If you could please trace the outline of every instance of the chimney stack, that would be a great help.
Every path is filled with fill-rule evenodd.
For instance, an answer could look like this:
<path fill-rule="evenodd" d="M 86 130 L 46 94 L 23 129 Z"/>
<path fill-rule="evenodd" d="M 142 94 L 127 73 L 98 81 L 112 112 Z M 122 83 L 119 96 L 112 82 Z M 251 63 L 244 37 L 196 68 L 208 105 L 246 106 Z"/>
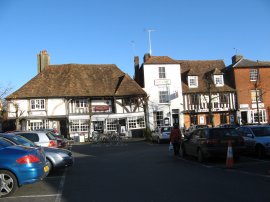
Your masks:
<path fill-rule="evenodd" d="M 234 55 L 232 58 L 232 64 L 234 64 L 241 60 L 243 57 L 242 55 Z"/>
<path fill-rule="evenodd" d="M 50 56 L 46 50 L 42 50 L 37 56 L 37 63 L 38 73 L 39 73 L 45 69 L 49 64 L 50 66 Z"/>
<path fill-rule="evenodd" d="M 134 65 L 135 75 L 135 79 L 138 75 L 139 69 L 139 57 L 138 56 L 134 56 Z"/>
<path fill-rule="evenodd" d="M 150 54 L 151 53 L 146 53 L 144 56 L 144 63 L 151 57 Z"/>

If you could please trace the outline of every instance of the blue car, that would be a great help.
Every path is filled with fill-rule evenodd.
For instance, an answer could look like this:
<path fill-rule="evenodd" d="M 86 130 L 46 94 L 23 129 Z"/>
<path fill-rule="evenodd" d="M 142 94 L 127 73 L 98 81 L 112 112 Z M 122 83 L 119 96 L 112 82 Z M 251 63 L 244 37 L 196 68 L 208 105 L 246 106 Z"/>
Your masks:
<path fill-rule="evenodd" d="M 74 159 L 71 151 L 69 150 L 58 148 L 47 147 L 43 147 L 45 155 L 46 155 L 47 162 L 50 169 L 50 171 L 54 169 L 62 168 L 67 167 L 73 165 L 73 163 Z M 12 142 L 17 145 L 20 145 L 30 147 L 40 147 L 33 142 L 28 139 L 24 138 L 23 136 L 17 135 L 13 133 L 3 133 L 5 134 L 0 134 L 0 137 L 2 137 Z M 27 133 L 26 131 L 25 134 Z"/>
<path fill-rule="evenodd" d="M 22 185 L 34 183 L 41 180 L 46 177 L 49 171 L 49 168 L 47 164 L 45 155 L 43 150 L 41 147 L 33 148 L 15 145 L 11 142 L 1 137 L 0 138 L 0 197 L 6 197 L 11 195 Z"/>

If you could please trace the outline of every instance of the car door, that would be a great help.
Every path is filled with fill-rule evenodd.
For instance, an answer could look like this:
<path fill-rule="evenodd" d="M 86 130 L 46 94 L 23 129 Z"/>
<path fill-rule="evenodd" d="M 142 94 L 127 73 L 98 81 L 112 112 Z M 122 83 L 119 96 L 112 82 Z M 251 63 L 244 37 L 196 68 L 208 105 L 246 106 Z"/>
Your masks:
<path fill-rule="evenodd" d="M 185 145 L 185 149 L 187 154 L 190 155 L 195 156 L 197 155 L 197 151 L 198 139 L 199 138 L 198 134 L 199 130 L 196 130 L 192 132 L 188 138 L 188 140 L 186 144 Z"/>
<path fill-rule="evenodd" d="M 247 151 L 249 151 L 253 152 L 255 149 L 256 139 L 254 135 L 253 134 L 253 133 L 250 128 L 246 127 L 243 127 L 241 131 L 243 135 L 244 140 Z"/>

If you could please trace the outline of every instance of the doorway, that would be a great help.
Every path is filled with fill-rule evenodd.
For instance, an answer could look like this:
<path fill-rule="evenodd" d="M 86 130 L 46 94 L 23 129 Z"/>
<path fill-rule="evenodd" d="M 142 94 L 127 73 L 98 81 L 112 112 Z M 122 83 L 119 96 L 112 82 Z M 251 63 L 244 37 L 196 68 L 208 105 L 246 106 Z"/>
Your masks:
<path fill-rule="evenodd" d="M 241 111 L 241 124 L 243 124 L 243 125 L 247 123 L 248 123 L 248 118 L 247 111 Z"/>

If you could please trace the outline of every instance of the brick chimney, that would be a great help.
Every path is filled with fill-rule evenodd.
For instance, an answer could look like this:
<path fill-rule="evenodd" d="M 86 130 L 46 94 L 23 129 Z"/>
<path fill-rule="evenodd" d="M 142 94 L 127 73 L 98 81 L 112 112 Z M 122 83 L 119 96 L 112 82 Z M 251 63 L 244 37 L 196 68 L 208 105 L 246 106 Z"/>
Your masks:
<path fill-rule="evenodd" d="M 144 63 L 151 57 L 150 54 L 151 53 L 146 53 L 144 56 Z"/>
<path fill-rule="evenodd" d="M 50 56 L 46 50 L 42 50 L 37 56 L 37 65 L 38 73 L 39 73 L 45 69 L 49 64 L 50 66 Z"/>
<path fill-rule="evenodd" d="M 241 60 L 243 57 L 242 55 L 234 55 L 232 58 L 232 64 L 234 64 Z"/>
<path fill-rule="evenodd" d="M 138 75 L 139 69 L 139 57 L 138 56 L 134 56 L 134 65 L 135 75 L 135 79 Z"/>

